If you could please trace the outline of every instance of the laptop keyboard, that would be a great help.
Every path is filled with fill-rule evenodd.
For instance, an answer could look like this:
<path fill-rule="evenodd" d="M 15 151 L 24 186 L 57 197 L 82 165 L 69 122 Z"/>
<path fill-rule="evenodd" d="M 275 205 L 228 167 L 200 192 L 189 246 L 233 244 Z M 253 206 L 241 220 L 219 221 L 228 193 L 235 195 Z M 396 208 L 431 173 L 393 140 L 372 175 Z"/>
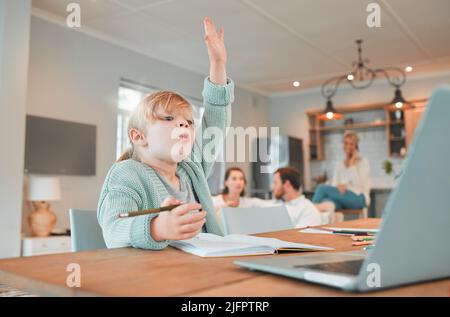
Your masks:
<path fill-rule="evenodd" d="M 303 269 L 323 271 L 336 273 L 340 273 L 352 275 L 358 275 L 359 272 L 364 260 L 360 259 L 362 260 L 357 260 L 338 262 L 309 265 L 295 265 L 292 267 L 299 269 Z"/>

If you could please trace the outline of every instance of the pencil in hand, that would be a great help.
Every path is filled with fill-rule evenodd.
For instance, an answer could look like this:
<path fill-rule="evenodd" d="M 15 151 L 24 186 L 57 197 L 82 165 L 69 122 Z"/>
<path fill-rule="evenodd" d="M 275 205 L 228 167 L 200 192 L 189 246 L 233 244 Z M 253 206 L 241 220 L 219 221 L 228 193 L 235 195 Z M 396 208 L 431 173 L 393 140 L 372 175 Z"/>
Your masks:
<path fill-rule="evenodd" d="M 159 213 L 165 211 L 169 211 L 181 205 L 182 204 L 173 204 L 175 205 L 170 205 L 162 207 L 136 211 L 121 213 L 118 216 L 118 218 L 128 218 L 133 217 L 150 214 Z"/>

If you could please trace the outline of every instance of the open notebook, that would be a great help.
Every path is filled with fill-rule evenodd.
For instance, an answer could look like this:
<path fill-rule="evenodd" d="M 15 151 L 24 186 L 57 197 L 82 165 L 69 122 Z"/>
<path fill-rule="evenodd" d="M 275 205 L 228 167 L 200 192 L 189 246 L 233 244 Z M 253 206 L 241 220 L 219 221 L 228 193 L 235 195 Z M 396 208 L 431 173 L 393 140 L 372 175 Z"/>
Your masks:
<path fill-rule="evenodd" d="M 193 238 L 185 240 L 174 241 L 170 244 L 171 246 L 192 254 L 203 257 L 216 257 L 237 256 L 262 255 L 273 254 L 279 251 L 323 251 L 334 250 L 331 248 L 318 246 L 284 241 L 273 238 L 267 238 L 238 234 L 232 234 L 224 237 L 208 233 L 201 233 Z"/>

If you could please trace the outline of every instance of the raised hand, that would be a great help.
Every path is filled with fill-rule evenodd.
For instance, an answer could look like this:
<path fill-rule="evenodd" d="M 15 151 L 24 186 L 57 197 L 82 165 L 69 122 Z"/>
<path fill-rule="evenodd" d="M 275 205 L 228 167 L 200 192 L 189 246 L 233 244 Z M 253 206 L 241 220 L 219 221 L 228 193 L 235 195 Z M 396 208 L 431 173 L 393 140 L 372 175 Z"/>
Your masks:
<path fill-rule="evenodd" d="M 218 31 L 217 31 L 213 21 L 208 17 L 204 17 L 204 24 L 205 34 L 204 39 L 208 50 L 208 54 L 210 62 L 210 79 L 213 83 L 222 85 L 226 84 L 226 70 L 227 54 L 224 42 L 224 29 L 222 28 Z"/>
<path fill-rule="evenodd" d="M 226 64 L 227 60 L 227 54 L 226 49 L 224 43 L 224 29 L 222 28 L 218 31 L 217 31 L 213 21 L 208 17 L 204 17 L 204 26 L 205 34 L 204 38 L 208 51 L 209 58 L 211 63 L 217 63 Z"/>

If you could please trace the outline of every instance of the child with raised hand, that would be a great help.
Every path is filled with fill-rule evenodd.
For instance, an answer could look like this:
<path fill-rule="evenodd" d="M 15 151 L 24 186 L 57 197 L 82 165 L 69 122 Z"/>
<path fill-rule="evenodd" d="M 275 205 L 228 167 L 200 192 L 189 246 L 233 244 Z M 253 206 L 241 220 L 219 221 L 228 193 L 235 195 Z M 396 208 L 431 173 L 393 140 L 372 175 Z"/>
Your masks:
<path fill-rule="evenodd" d="M 106 244 L 109 248 L 130 246 L 155 250 L 165 248 L 171 241 L 191 238 L 202 231 L 222 235 L 221 229 L 215 217 L 214 208 L 206 179 L 214 163 L 204 158 L 203 147 L 210 148 L 221 142 L 217 138 L 203 139 L 203 133 L 196 138 L 192 107 L 187 100 L 175 92 L 161 91 L 145 97 L 136 108 L 130 118 L 128 130 L 132 148 L 123 154 L 108 172 L 99 199 L 97 216 Z M 203 97 L 205 109 L 201 128 L 215 127 L 224 131 L 229 126 L 231 117 L 231 104 L 234 99 L 234 85 L 231 79 L 227 78 L 226 69 L 227 55 L 224 43 L 224 33 L 223 28 L 217 31 L 212 20 L 206 16 L 204 20 L 205 38 L 210 64 L 210 75 L 204 80 Z M 118 218 L 119 213 L 148 209 L 174 204 L 182 204 L 171 211 L 129 218 Z"/>

